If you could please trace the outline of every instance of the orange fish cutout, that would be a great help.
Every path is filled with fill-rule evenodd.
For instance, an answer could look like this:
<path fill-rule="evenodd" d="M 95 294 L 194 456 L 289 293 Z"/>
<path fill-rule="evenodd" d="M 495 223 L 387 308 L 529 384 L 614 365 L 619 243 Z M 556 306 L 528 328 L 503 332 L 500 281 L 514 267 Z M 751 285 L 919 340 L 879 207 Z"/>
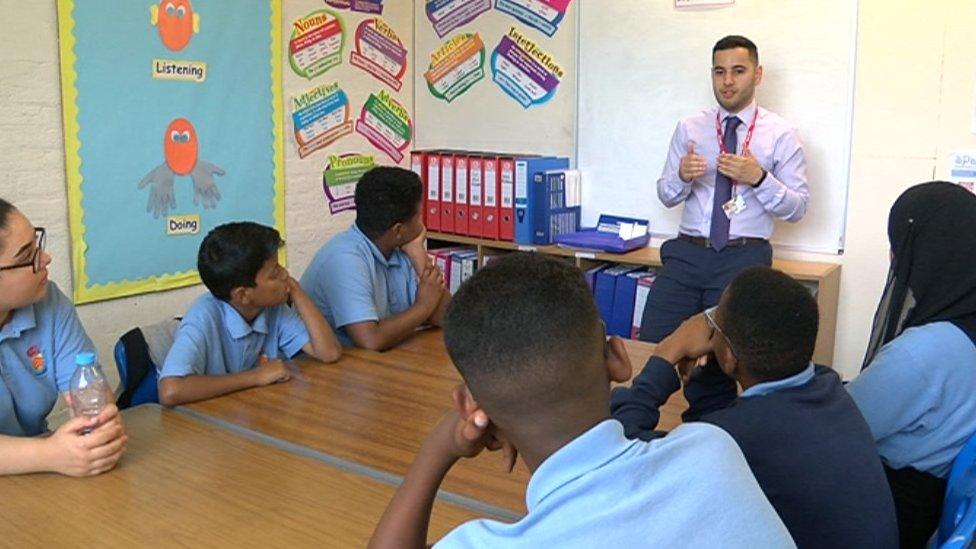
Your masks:
<path fill-rule="evenodd" d="M 199 145 L 195 128 L 186 118 L 177 118 L 170 122 L 164 134 L 164 154 L 166 165 L 177 175 L 188 175 L 197 164 Z"/>
<path fill-rule="evenodd" d="M 150 6 L 150 24 L 156 26 L 163 45 L 170 50 L 179 51 L 186 47 L 195 33 L 199 33 L 200 23 L 199 14 L 194 13 L 190 0 L 161 0 L 158 5 Z"/>

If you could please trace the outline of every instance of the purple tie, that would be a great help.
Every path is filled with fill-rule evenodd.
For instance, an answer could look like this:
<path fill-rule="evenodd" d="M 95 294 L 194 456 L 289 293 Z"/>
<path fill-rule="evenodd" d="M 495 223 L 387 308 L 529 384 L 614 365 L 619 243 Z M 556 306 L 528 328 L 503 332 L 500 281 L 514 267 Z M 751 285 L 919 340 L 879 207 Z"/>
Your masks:
<path fill-rule="evenodd" d="M 728 244 L 730 220 L 722 207 L 726 203 L 731 199 L 732 191 L 732 180 L 717 171 L 716 175 L 709 241 L 710 245 L 717 251 L 721 251 Z M 737 154 L 737 138 L 736 129 L 742 121 L 737 117 L 731 116 L 726 118 L 726 122 L 723 143 L 725 151 L 730 154 Z"/>

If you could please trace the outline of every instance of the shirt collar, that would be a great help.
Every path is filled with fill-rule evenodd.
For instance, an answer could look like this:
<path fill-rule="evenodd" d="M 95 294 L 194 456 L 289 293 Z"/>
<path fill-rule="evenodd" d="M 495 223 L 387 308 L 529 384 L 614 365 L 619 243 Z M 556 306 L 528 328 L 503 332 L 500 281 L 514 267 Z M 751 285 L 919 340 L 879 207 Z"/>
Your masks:
<path fill-rule="evenodd" d="M 248 323 L 234 307 L 225 301 L 220 300 L 219 304 L 226 329 L 233 339 L 240 339 L 249 335 L 253 332 L 257 332 L 265 335 L 268 333 L 267 314 L 268 308 L 264 308 L 252 322 Z"/>
<path fill-rule="evenodd" d="M 7 339 L 19 337 L 22 332 L 32 329 L 36 327 L 35 304 L 23 307 L 14 311 L 9 321 L 0 330 L 0 342 Z"/>
<path fill-rule="evenodd" d="M 401 252 L 399 248 L 394 250 L 389 259 L 385 258 L 383 254 L 371 239 L 361 231 L 354 222 L 351 229 L 356 235 L 367 243 L 374 258 L 379 263 L 386 268 L 395 267 L 399 266 L 401 263 L 400 254 Z"/>
<path fill-rule="evenodd" d="M 812 361 L 806 369 L 795 375 L 781 379 L 757 384 L 743 391 L 739 396 L 743 398 L 767 395 L 782 390 L 800 386 L 805 384 L 811 380 L 814 376 L 815 367 Z"/>
<path fill-rule="evenodd" d="M 527 510 L 531 513 L 533 508 L 539 505 L 551 494 L 561 487 L 590 472 L 599 468 L 612 461 L 639 442 L 626 439 L 621 422 L 608 418 L 568 443 L 547 458 L 532 475 L 526 490 L 526 500 Z"/>
<path fill-rule="evenodd" d="M 728 116 L 733 115 L 739 118 L 741 122 L 741 126 L 747 128 L 750 126 L 756 113 L 757 105 L 755 97 L 752 102 L 737 113 L 731 113 L 720 106 L 718 108 L 719 116 L 724 128 L 725 120 Z"/>

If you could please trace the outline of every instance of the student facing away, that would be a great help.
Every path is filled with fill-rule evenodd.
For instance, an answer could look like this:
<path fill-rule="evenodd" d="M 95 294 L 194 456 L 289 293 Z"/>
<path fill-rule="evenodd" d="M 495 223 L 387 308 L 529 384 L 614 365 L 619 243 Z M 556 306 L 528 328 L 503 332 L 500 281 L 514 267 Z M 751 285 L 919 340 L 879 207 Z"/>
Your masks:
<path fill-rule="evenodd" d="M 794 547 L 792 539 L 759 488 L 734 440 L 718 427 L 702 423 L 682 426 L 664 437 L 649 442 L 626 439 L 621 424 L 609 416 L 609 382 L 627 380 L 632 370 L 621 339 L 607 337 L 592 296 L 580 270 L 560 260 L 540 255 L 515 253 L 504 257 L 477 271 L 456 293 L 446 314 L 444 335 L 447 349 L 465 382 L 454 390 L 455 409 L 444 416 L 422 445 L 418 455 L 374 532 L 370 548 L 424 547 L 432 503 L 442 479 L 458 459 L 475 456 L 485 449 L 503 448 L 511 466 L 519 454 L 533 473 L 526 492 L 528 514 L 513 525 L 486 519 L 462 524 L 437 543 L 435 547 L 580 547 Z"/>
<path fill-rule="evenodd" d="M 198 268 L 202 281 L 210 291 L 197 299 L 183 317 L 160 374 L 159 389 L 160 403 L 170 406 L 202 400 L 240 390 L 287 380 L 290 376 L 284 361 L 292 358 L 302 351 L 321 361 L 332 362 L 340 358 L 341 346 L 325 320 L 294 278 L 278 262 L 278 250 L 283 244 L 278 231 L 249 221 L 222 225 L 212 230 L 201 243 L 198 258 Z M 290 298 L 293 308 L 286 304 Z"/>
<path fill-rule="evenodd" d="M 800 548 L 892 548 L 898 546 L 894 506 L 868 425 L 832 369 L 811 363 L 818 327 L 818 304 L 802 285 L 785 274 L 766 267 L 752 267 L 735 276 L 716 307 L 691 318 L 657 346 L 652 357 L 630 388 L 616 388 L 612 398 L 613 416 L 622 422 L 628 437 L 652 438 L 659 416 L 658 410 L 681 385 L 677 368 L 687 375 L 685 392 L 690 408 L 684 416 L 685 422 L 700 420 L 720 427 L 736 440 L 762 489 Z M 695 371 L 688 383 L 687 374 L 697 358 L 712 353 L 717 361 Z M 724 396 L 738 383 L 744 391 L 730 403 Z"/>
<path fill-rule="evenodd" d="M 76 368 L 75 356 L 83 352 L 94 352 L 94 347 L 80 322 L 72 303 L 47 276 L 51 257 L 44 249 L 46 233 L 44 228 L 34 227 L 26 217 L 6 200 L 0 198 L 0 374 L 0 475 L 46 472 L 55 472 L 72 476 L 92 476 L 108 471 L 116 465 L 126 448 L 127 438 L 117 407 L 110 403 L 96 418 L 74 417 L 48 436 L 46 418 L 54 407 L 60 394 L 67 400 L 70 380 Z"/>
<path fill-rule="evenodd" d="M 319 250 L 301 278 L 301 283 L 335 330 L 343 344 L 381 351 L 396 346 L 423 324 L 439 325 L 451 296 L 443 283 L 443 275 L 428 259 L 424 245 L 426 233 L 422 220 L 422 184 L 416 173 L 397 167 L 375 167 L 362 176 L 355 190 L 356 220 L 350 228 L 334 237 Z"/>
<path fill-rule="evenodd" d="M 864 416 L 876 441 L 895 500 L 902 548 L 923 547 L 935 530 L 940 519 L 949 472 L 958 453 L 976 431 L 976 264 L 973 253 L 976 248 L 976 195 L 949 182 L 929 182 L 914 186 L 903 193 L 890 210 L 888 229 L 892 265 L 877 311 L 862 372 L 846 386 Z"/>

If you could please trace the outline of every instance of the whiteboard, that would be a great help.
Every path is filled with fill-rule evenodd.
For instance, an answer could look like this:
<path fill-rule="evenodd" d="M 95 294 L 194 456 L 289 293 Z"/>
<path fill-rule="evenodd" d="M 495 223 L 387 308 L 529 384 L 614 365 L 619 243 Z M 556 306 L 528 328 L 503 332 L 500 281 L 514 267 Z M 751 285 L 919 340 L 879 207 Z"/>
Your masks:
<path fill-rule="evenodd" d="M 711 48 L 718 39 L 731 33 L 747 36 L 757 44 L 765 78 L 757 90 L 758 104 L 788 119 L 797 129 L 807 159 L 810 200 L 805 217 L 795 224 L 777 221 L 772 241 L 782 247 L 837 254 L 842 251 L 850 166 L 857 13 L 857 3 L 846 0 L 737 0 L 733 6 L 677 10 L 671 0 L 616 0 L 596 2 L 579 1 L 579 94 L 577 162 L 584 176 L 583 223 L 592 226 L 601 212 L 648 218 L 655 236 L 676 235 L 683 205 L 665 209 L 656 196 L 656 183 L 665 162 L 671 137 L 679 119 L 716 105 L 711 86 Z"/>

